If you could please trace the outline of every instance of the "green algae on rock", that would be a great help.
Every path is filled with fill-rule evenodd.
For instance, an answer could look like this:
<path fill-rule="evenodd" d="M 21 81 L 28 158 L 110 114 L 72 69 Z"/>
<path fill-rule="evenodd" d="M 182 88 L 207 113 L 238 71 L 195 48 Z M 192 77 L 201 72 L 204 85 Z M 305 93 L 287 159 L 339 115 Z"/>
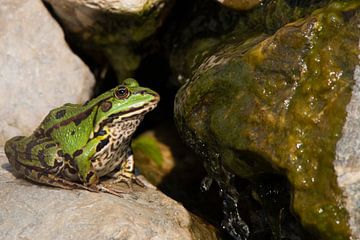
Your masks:
<path fill-rule="evenodd" d="M 177 75 L 177 82 L 184 84 L 201 62 L 210 56 L 213 51 L 214 53 L 219 45 L 224 45 L 224 41 L 230 43 L 233 38 L 239 41 L 245 40 L 259 34 L 272 34 L 281 27 L 286 24 L 308 15 L 313 11 L 327 4 L 329 0 L 308 1 L 290 0 L 264 0 L 261 5 L 249 11 L 243 12 L 238 12 L 221 6 L 214 1 L 193 0 L 191 5 L 187 3 L 188 10 L 184 11 L 185 16 L 183 21 L 171 23 L 173 30 L 169 31 L 169 36 L 171 48 L 170 61 L 171 68 Z"/>
<path fill-rule="evenodd" d="M 253 8 L 260 4 L 261 4 L 262 0 L 217 0 L 218 2 L 227 7 L 231 8 L 235 10 L 248 10 Z"/>
<path fill-rule="evenodd" d="M 141 171 L 144 176 L 153 184 L 157 186 L 161 183 L 165 175 L 169 173 L 174 165 L 171 152 L 168 146 L 167 146 L 157 139 L 154 131 L 149 131 L 142 134 L 133 140 L 131 145 L 133 150 L 136 165 Z"/>
<path fill-rule="evenodd" d="M 341 136 L 346 117 L 346 107 L 351 97 L 354 81 L 353 77 L 358 58 L 360 4 L 357 0 L 332 3 L 308 17 L 286 25 L 270 37 L 259 36 L 243 41 L 242 37 L 237 44 L 235 40 L 230 43 L 219 43 L 208 56 L 197 68 L 190 79 L 177 93 L 175 105 L 175 118 L 180 132 L 189 145 L 204 157 L 209 176 L 215 180 L 229 197 L 235 208 L 237 203 L 235 189 L 232 185 L 233 173 L 256 183 L 258 175 L 267 172 L 284 175 L 288 180 L 292 190 L 291 210 L 299 217 L 302 225 L 320 239 L 350 239 L 349 219 L 348 212 L 344 205 L 344 196 L 338 185 L 334 165 L 337 143 Z M 230 223 L 229 229 L 234 231 L 234 223 Z M 259 157 L 248 158 L 249 153 Z M 230 214 L 236 214 L 232 208 Z"/>

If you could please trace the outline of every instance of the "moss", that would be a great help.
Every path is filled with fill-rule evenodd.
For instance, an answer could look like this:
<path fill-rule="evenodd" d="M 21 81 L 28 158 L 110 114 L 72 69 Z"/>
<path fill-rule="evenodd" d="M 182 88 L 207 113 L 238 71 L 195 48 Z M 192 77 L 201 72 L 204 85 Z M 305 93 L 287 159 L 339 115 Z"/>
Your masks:
<path fill-rule="evenodd" d="M 217 46 L 221 46 L 232 41 L 243 41 L 256 35 L 265 34 L 272 34 L 281 27 L 290 22 L 310 14 L 313 11 L 329 2 L 328 0 L 312 1 L 281 0 L 273 1 L 271 0 L 265 1 L 260 5 L 250 11 L 238 12 L 222 7 L 218 3 L 199 0 L 193 3 L 192 9 L 187 12 L 191 13 L 184 17 L 186 20 L 179 26 L 174 27 L 174 32 L 171 32 L 173 40 L 170 44 L 173 46 L 170 58 L 171 62 L 171 67 L 183 78 L 179 78 L 179 82 L 183 84 L 192 73 L 197 63 L 202 62 L 205 58 L 209 56 L 209 52 L 214 52 Z M 203 49 L 206 45 L 206 50 Z"/>
<path fill-rule="evenodd" d="M 153 137 L 145 135 L 141 135 L 141 136 L 135 139 L 132 143 L 132 148 L 134 152 L 140 152 L 146 156 L 149 159 L 154 162 L 157 166 L 161 167 L 163 163 L 164 160 L 161 151 L 160 147 L 158 146 L 158 142 Z"/>
<path fill-rule="evenodd" d="M 192 79 L 179 90 L 176 100 L 175 113 L 179 129 L 191 145 L 208 158 L 207 166 L 210 173 L 217 173 L 219 168 L 210 169 L 220 156 L 226 168 L 240 176 L 256 182 L 256 175 L 265 172 L 275 172 L 286 176 L 291 186 L 293 199 L 291 208 L 300 217 L 302 224 L 319 235 L 321 239 L 349 239 L 348 214 L 342 203 L 343 196 L 337 185 L 333 164 L 336 144 L 339 139 L 346 116 L 345 108 L 351 96 L 351 89 L 353 85 L 353 73 L 357 62 L 359 29 L 357 28 L 360 2 L 356 1 L 336 2 L 304 19 L 291 23 L 280 29 L 272 36 L 266 39 L 264 37 L 252 38 L 247 41 L 221 43 L 193 73 Z M 253 159 L 244 157 L 245 152 L 257 154 Z M 213 178 L 219 178 L 218 174 L 213 174 Z"/>

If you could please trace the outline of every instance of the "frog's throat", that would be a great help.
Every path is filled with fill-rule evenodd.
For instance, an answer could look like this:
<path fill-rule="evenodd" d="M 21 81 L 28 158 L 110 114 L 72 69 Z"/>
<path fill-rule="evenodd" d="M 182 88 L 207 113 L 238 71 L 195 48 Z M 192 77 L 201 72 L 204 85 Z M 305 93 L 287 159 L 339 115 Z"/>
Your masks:
<path fill-rule="evenodd" d="M 132 108 L 126 111 L 124 111 L 110 115 L 109 117 L 99 123 L 96 124 L 94 128 L 94 135 L 102 129 L 107 125 L 114 122 L 122 122 L 132 118 L 137 118 L 142 119 L 146 113 L 147 113 L 151 111 L 157 106 L 157 102 L 154 101 L 146 104 L 140 107 L 134 108 Z"/>

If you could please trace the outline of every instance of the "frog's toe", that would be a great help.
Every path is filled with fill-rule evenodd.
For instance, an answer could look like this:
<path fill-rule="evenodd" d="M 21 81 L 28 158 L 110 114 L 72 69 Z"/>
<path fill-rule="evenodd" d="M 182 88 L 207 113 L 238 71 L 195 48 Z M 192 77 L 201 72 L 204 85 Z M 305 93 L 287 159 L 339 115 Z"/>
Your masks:
<path fill-rule="evenodd" d="M 123 197 L 122 195 L 124 192 L 120 190 L 113 188 L 112 188 L 108 186 L 105 187 L 104 185 L 100 184 L 96 185 L 96 186 L 98 190 L 99 191 L 111 194 L 119 197 Z"/>
<path fill-rule="evenodd" d="M 132 190 L 133 190 L 132 183 L 134 182 L 138 185 L 142 187 L 145 187 L 145 184 L 138 178 L 132 173 L 123 173 L 125 174 L 121 174 L 117 175 L 115 179 L 114 179 L 109 183 L 114 184 L 118 183 L 123 182 Z"/>
<path fill-rule="evenodd" d="M 117 178 L 112 180 L 112 181 L 109 182 L 112 184 L 114 184 L 123 182 L 124 183 L 132 190 L 132 182 L 131 178 L 122 176 L 118 176 Z"/>
<path fill-rule="evenodd" d="M 144 188 L 146 187 L 145 183 L 137 177 L 134 175 L 134 177 L 133 181 L 138 185 Z"/>

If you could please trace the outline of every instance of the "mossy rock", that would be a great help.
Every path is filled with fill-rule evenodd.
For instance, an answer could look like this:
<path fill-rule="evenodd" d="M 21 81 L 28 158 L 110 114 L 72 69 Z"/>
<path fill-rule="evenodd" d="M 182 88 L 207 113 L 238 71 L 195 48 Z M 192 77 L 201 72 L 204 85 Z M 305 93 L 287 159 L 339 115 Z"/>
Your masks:
<path fill-rule="evenodd" d="M 360 1 L 347 1 L 345 2 L 334 2 L 325 8 L 317 10 L 310 16 L 286 25 L 271 36 L 259 35 L 244 41 L 241 37 L 220 43 L 216 46 L 205 60 L 198 64 L 189 81 L 181 87 L 177 94 L 175 104 L 175 117 L 178 128 L 183 137 L 196 152 L 203 156 L 210 177 L 216 180 L 225 193 L 235 196 L 232 186 L 232 173 L 256 183 L 259 176 L 265 173 L 273 173 L 285 176 L 290 185 L 292 198 L 290 208 L 300 219 L 303 226 L 312 233 L 315 239 L 350 239 L 351 235 L 355 236 L 359 226 L 349 228 L 349 209 L 345 203 L 344 189 L 339 186 L 335 169 L 338 143 L 341 139 L 347 115 L 347 106 L 354 94 L 353 89 L 355 83 L 354 73 L 358 60 Z"/>
<path fill-rule="evenodd" d="M 286 24 L 308 15 L 313 11 L 327 4 L 329 0 L 304 1 L 294 0 L 265 0 L 253 9 L 249 11 L 237 11 L 233 10 L 213 1 L 194 0 L 190 2 L 184 0 L 184 4 L 181 21 L 174 21 L 169 24 L 168 36 L 165 42 L 171 46 L 170 61 L 170 65 L 176 75 L 176 79 L 179 83 L 183 84 L 190 78 L 192 73 L 198 68 L 200 63 L 211 55 L 219 45 L 224 45 L 224 42 L 231 42 L 233 38 L 237 41 L 243 41 L 249 38 L 262 33 L 267 34 L 272 34 Z M 256 3 L 260 1 L 222 1 L 222 4 L 230 4 L 252 2 Z M 175 7 L 174 11 L 178 10 Z"/>
<path fill-rule="evenodd" d="M 139 66 L 142 59 L 147 53 L 144 49 L 148 39 L 151 38 L 162 24 L 173 4 L 174 0 L 167 1 L 163 0 L 129 1 L 68 0 L 61 1 L 52 0 L 43 0 L 49 4 L 60 21 L 64 28 L 67 35 L 67 39 L 79 50 L 85 52 L 86 57 L 89 57 L 100 66 L 108 62 L 114 70 L 120 83 L 126 78 L 131 77 Z"/>

